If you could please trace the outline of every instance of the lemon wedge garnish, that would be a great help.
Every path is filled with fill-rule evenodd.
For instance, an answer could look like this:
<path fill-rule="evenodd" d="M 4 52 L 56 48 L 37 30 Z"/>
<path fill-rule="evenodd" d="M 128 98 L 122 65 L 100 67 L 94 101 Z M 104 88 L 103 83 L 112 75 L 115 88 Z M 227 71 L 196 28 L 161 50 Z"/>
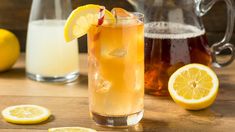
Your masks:
<path fill-rule="evenodd" d="M 62 127 L 58 128 L 51 128 L 47 131 L 50 132 L 98 132 L 96 130 L 87 128 L 79 127 Z"/>
<path fill-rule="evenodd" d="M 171 96 L 176 103 L 185 108 L 191 110 L 196 110 L 203 109 L 211 105 L 214 101 L 217 95 L 218 91 L 219 83 L 218 79 L 216 75 L 209 67 L 199 64 L 190 64 L 185 66 L 184 66 L 172 74 L 169 80 L 168 85 L 168 89 Z"/>
<path fill-rule="evenodd" d="M 2 115 L 4 119 L 8 122 L 16 124 L 36 124 L 42 122 L 46 120 L 50 117 L 51 114 L 49 110 L 43 107 L 35 105 L 19 105 L 15 106 L 11 106 L 6 108 L 2 111 Z"/>
<path fill-rule="evenodd" d="M 64 36 L 66 41 L 68 42 L 72 40 L 80 37 L 86 34 L 91 26 L 94 25 L 98 25 L 99 17 L 99 13 L 102 6 L 99 5 L 89 4 L 88 5 L 82 6 L 79 7 L 72 12 L 66 22 L 64 29 Z M 112 14 L 112 13 L 105 9 L 105 12 L 104 19 L 108 19 L 110 23 L 115 23 L 115 18 Z"/>

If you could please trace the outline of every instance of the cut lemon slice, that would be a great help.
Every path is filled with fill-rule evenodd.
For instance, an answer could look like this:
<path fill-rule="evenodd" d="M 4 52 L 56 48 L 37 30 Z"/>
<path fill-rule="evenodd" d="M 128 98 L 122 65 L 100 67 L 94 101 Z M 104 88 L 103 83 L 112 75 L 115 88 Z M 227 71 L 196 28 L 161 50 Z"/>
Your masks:
<path fill-rule="evenodd" d="M 64 36 L 66 41 L 68 42 L 72 40 L 80 37 L 86 34 L 91 26 L 94 24 L 94 25 L 98 25 L 99 13 L 102 6 L 90 4 L 87 5 L 79 7 L 72 12 L 66 22 L 64 29 Z M 111 23 L 115 23 L 115 19 L 111 12 L 105 9 L 105 12 L 104 19 L 109 19 L 110 24 Z"/>
<path fill-rule="evenodd" d="M 8 122 L 18 124 L 36 124 L 42 122 L 46 120 L 50 117 L 51 114 L 49 110 L 43 107 L 35 105 L 19 105 L 15 106 L 11 106 L 6 108 L 2 111 L 2 115 L 4 119 Z"/>
<path fill-rule="evenodd" d="M 211 105 L 214 101 L 217 95 L 219 84 L 219 83 L 218 79 L 216 75 L 209 67 L 199 64 L 189 64 L 179 69 L 171 75 L 171 76 L 168 83 L 168 89 L 171 96 L 176 103 L 185 108 L 191 110 L 196 110 L 203 109 Z"/>
<path fill-rule="evenodd" d="M 96 130 L 87 128 L 79 127 L 63 127 L 59 128 L 51 128 L 47 131 L 50 132 L 98 132 Z"/>

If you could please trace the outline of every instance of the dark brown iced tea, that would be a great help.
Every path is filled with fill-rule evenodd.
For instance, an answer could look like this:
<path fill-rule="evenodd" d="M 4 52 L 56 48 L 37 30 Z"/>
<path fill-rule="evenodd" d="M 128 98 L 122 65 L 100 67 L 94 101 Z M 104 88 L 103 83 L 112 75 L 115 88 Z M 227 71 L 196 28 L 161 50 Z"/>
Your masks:
<path fill-rule="evenodd" d="M 193 26 L 172 23 L 158 22 L 150 23 L 145 25 L 145 92 L 153 95 L 164 96 L 168 95 L 168 80 L 171 75 L 179 68 L 186 64 L 193 63 L 199 63 L 210 66 L 212 60 L 211 59 L 207 38 L 205 34 L 205 31 Z"/>

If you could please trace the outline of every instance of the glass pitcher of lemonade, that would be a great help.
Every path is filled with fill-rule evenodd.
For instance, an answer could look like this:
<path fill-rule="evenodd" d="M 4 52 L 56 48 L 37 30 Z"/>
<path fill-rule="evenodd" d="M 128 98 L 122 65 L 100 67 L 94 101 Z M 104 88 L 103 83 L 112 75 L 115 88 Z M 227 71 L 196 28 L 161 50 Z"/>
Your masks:
<path fill-rule="evenodd" d="M 26 68 L 27 76 L 31 79 L 38 81 L 55 82 L 69 82 L 75 80 L 78 76 L 79 70 L 78 68 L 79 64 L 78 53 L 78 45 L 76 40 L 69 43 L 65 42 L 63 34 L 63 28 L 66 20 L 72 10 L 71 1 L 69 0 L 33 0 L 31 9 L 30 20 L 28 26 L 27 42 L 26 55 Z"/>
<path fill-rule="evenodd" d="M 223 40 L 209 47 L 206 34 L 205 29 L 201 20 L 201 16 L 207 13 L 210 9 L 218 0 L 127 0 L 135 6 L 137 10 L 145 14 L 145 76 L 145 92 L 149 94 L 163 96 L 168 95 L 168 80 L 172 73 L 182 66 L 186 64 L 193 63 L 200 63 L 209 66 L 221 67 L 225 66 L 229 64 L 233 61 L 234 57 L 234 46 L 228 43 L 231 37 L 233 32 L 234 22 L 234 0 L 224 0 L 227 6 L 228 17 L 227 24 L 227 28 L 225 36 Z M 217 60 L 217 56 L 223 51 L 227 51 L 230 55 L 229 59 L 222 62 Z"/>

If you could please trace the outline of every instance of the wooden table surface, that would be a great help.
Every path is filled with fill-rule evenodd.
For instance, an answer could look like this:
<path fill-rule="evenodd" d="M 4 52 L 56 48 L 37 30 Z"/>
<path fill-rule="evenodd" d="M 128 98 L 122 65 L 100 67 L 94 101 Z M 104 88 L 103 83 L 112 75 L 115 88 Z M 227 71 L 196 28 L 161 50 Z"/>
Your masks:
<path fill-rule="evenodd" d="M 110 131 L 142 131 L 151 132 L 158 131 L 156 132 L 180 131 L 196 131 L 217 132 L 235 131 L 235 63 L 223 69 L 215 69 L 215 70 L 219 77 L 220 81 L 220 86 L 219 95 L 215 103 L 210 108 L 199 111 L 187 111 L 175 104 L 170 97 L 155 97 L 147 95 L 145 97 L 145 110 L 144 117 L 138 125 L 125 129 L 115 129 L 99 127 L 93 122 L 89 116 L 88 107 L 87 64 L 86 54 L 80 54 L 80 66 L 81 74 L 78 80 L 74 83 L 65 85 L 41 83 L 29 80 L 25 75 L 25 64 L 24 55 L 22 55 L 15 66 L 9 72 L 1 73 L 0 76 L 0 110 L 12 105 L 25 104 L 34 104 L 43 106 L 49 108 L 52 112 L 53 116 L 47 121 L 37 125 L 18 125 L 7 123 L 0 116 L 0 132 L 46 132 L 48 128 L 57 127 L 70 127 L 74 126 L 89 127 L 103 132 Z"/>

